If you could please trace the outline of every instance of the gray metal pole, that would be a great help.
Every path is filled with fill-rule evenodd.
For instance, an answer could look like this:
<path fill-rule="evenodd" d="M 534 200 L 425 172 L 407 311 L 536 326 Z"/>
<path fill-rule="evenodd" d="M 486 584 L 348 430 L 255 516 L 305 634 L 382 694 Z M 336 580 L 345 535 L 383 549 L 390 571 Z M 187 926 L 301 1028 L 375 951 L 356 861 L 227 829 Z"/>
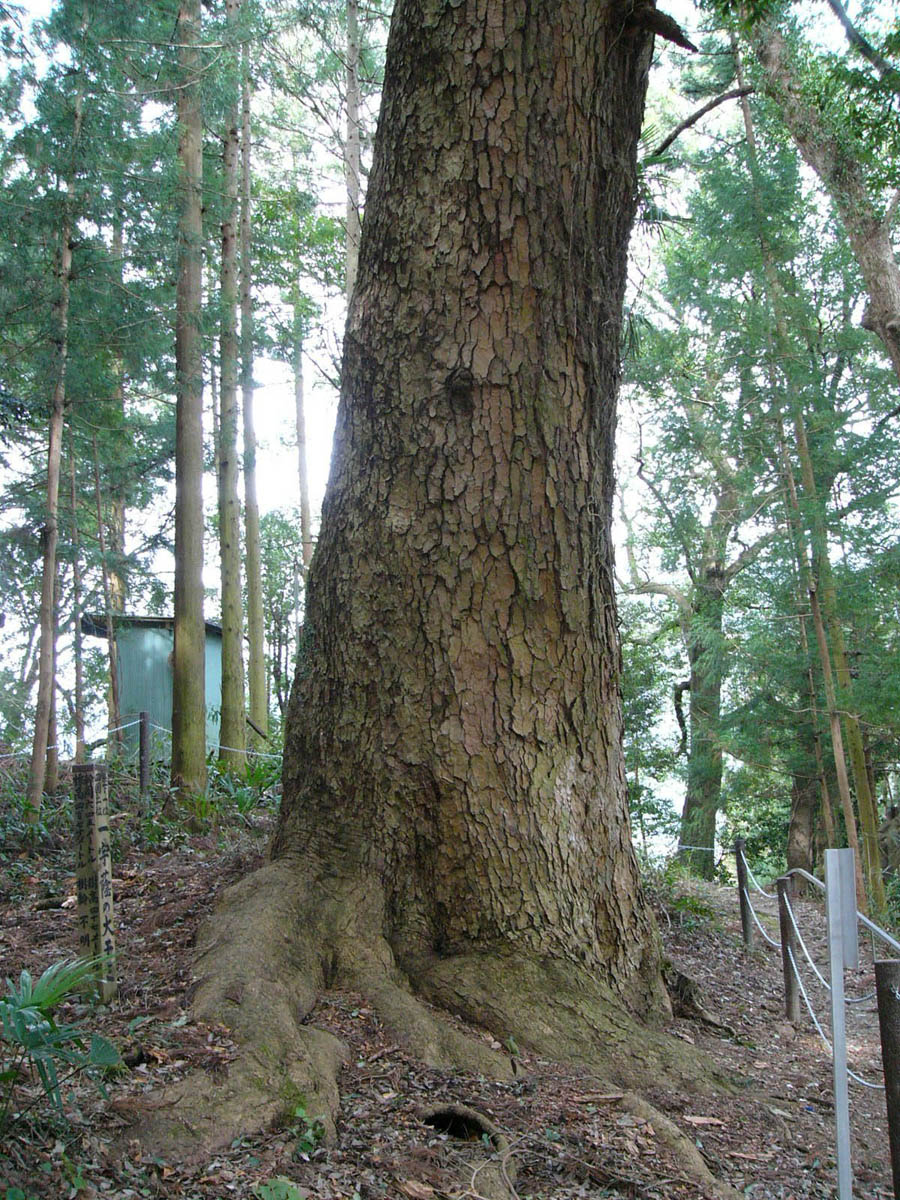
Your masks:
<path fill-rule="evenodd" d="M 785 994 L 785 1012 L 789 1021 L 796 1023 L 800 1017 L 800 997 L 796 972 L 793 964 L 797 962 L 798 946 L 789 911 L 790 899 L 792 888 L 792 880 L 790 876 L 782 876 L 775 881 L 778 897 L 780 934 Z"/>
<path fill-rule="evenodd" d="M 894 1194 L 896 1198 L 900 1200 L 900 960 L 883 960 L 875 962 L 876 983 L 885 1087 Z"/>
<path fill-rule="evenodd" d="M 835 1099 L 836 1141 L 839 1200 L 852 1200 L 852 1171 L 850 1145 L 849 1106 L 844 993 L 843 899 L 841 889 L 847 875 L 846 855 L 850 854 L 849 877 L 855 882 L 853 850 L 826 849 L 825 854 L 826 911 L 830 967 L 834 1094 Z"/>
<path fill-rule="evenodd" d="M 739 837 L 735 843 L 736 866 L 742 930 L 744 944 L 751 949 L 753 945 L 753 926 L 749 900 L 749 885 L 747 868 L 745 856 L 745 840 Z"/>

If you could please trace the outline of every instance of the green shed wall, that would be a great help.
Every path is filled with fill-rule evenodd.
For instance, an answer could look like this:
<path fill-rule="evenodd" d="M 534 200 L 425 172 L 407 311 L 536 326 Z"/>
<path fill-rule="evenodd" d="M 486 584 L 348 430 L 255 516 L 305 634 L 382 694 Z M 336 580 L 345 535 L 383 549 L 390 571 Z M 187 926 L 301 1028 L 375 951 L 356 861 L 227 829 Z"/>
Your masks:
<path fill-rule="evenodd" d="M 118 658 L 119 701 L 122 723 L 127 724 L 137 720 L 141 711 L 148 711 L 152 724 L 170 732 L 172 724 L 172 658 L 174 642 L 173 630 L 164 626 L 131 625 L 124 621 L 116 627 L 116 642 Z M 218 745 L 221 693 L 221 636 L 206 630 L 206 739 L 208 748 Z M 168 757 L 170 750 L 169 737 L 153 729 L 151 742 L 155 757 Z M 126 752 L 136 754 L 139 734 L 136 725 L 124 731 Z"/>

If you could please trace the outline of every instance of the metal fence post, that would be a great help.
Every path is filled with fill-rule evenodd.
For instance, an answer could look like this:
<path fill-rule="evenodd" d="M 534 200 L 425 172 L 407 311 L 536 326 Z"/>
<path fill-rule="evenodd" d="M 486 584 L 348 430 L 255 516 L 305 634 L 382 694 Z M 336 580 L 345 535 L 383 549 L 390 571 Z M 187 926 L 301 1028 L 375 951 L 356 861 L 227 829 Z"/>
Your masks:
<path fill-rule="evenodd" d="M 844 988 L 845 947 L 844 930 L 846 907 L 845 894 L 848 884 L 853 889 L 855 930 L 855 871 L 853 851 L 842 849 L 826 849 L 825 856 L 826 910 L 830 968 L 834 1096 L 835 1101 L 836 1141 L 839 1200 L 852 1200 L 852 1172 L 850 1146 L 849 1105 Z"/>
<path fill-rule="evenodd" d="M 780 933 L 785 995 L 785 1011 L 788 1020 L 795 1024 L 800 1018 L 800 998 L 797 977 L 794 965 L 797 960 L 797 942 L 789 910 L 792 882 L 790 876 L 781 876 L 776 881 L 778 900 Z"/>
<path fill-rule="evenodd" d="M 753 945 L 753 927 L 749 901 L 748 880 L 748 875 L 745 857 L 745 839 L 737 838 L 735 844 L 736 867 L 742 930 L 744 944 L 750 949 Z"/>
<path fill-rule="evenodd" d="M 894 1193 L 896 1197 L 900 1197 L 900 960 L 881 960 L 875 962 L 876 985 L 881 1041 Z"/>

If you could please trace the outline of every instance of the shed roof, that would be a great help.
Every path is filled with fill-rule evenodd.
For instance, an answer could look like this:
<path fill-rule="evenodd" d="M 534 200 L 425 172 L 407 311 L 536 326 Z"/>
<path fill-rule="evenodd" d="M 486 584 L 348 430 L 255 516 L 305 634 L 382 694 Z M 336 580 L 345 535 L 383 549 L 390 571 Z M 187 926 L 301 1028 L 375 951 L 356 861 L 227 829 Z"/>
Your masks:
<path fill-rule="evenodd" d="M 162 616 L 139 616 L 123 614 L 114 614 L 114 625 L 120 627 L 134 627 L 174 629 L 174 617 Z M 83 614 L 81 620 L 82 632 L 89 636 L 107 638 L 107 618 L 105 614 Z M 221 635 L 222 631 L 221 625 L 210 621 L 205 621 L 206 634 Z"/>

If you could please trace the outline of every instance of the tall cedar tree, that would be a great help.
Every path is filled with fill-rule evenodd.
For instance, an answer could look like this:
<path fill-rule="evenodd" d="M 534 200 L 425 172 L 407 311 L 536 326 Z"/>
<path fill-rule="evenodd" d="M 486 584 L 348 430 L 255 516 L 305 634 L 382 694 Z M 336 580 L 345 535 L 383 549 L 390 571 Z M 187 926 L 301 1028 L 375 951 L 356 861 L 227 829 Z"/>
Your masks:
<path fill-rule="evenodd" d="M 186 798 L 203 790 L 206 776 L 205 745 L 205 629 L 203 611 L 203 519 L 202 496 L 203 450 L 202 423 L 202 354 L 200 321 L 202 297 L 202 112 L 200 92 L 201 55 L 199 45 L 201 30 L 201 0 L 181 0 L 177 30 L 179 77 L 177 96 L 180 177 L 176 305 L 176 481 L 174 627 L 171 782 L 179 795 Z"/>
<path fill-rule="evenodd" d="M 244 764 L 246 735 L 243 657 L 243 615 L 241 585 L 241 556 L 238 443 L 239 409 L 238 399 L 239 349 L 237 317 L 239 294 L 238 267 L 240 165 L 240 102 L 239 53 L 233 45 L 229 70 L 225 73 L 228 96 L 225 113 L 222 162 L 222 187 L 220 329 L 221 396 L 219 450 L 219 529 L 222 607 L 222 670 L 219 762 L 235 769 Z M 226 0 L 227 31 L 232 40 L 235 36 L 240 0 Z"/>

